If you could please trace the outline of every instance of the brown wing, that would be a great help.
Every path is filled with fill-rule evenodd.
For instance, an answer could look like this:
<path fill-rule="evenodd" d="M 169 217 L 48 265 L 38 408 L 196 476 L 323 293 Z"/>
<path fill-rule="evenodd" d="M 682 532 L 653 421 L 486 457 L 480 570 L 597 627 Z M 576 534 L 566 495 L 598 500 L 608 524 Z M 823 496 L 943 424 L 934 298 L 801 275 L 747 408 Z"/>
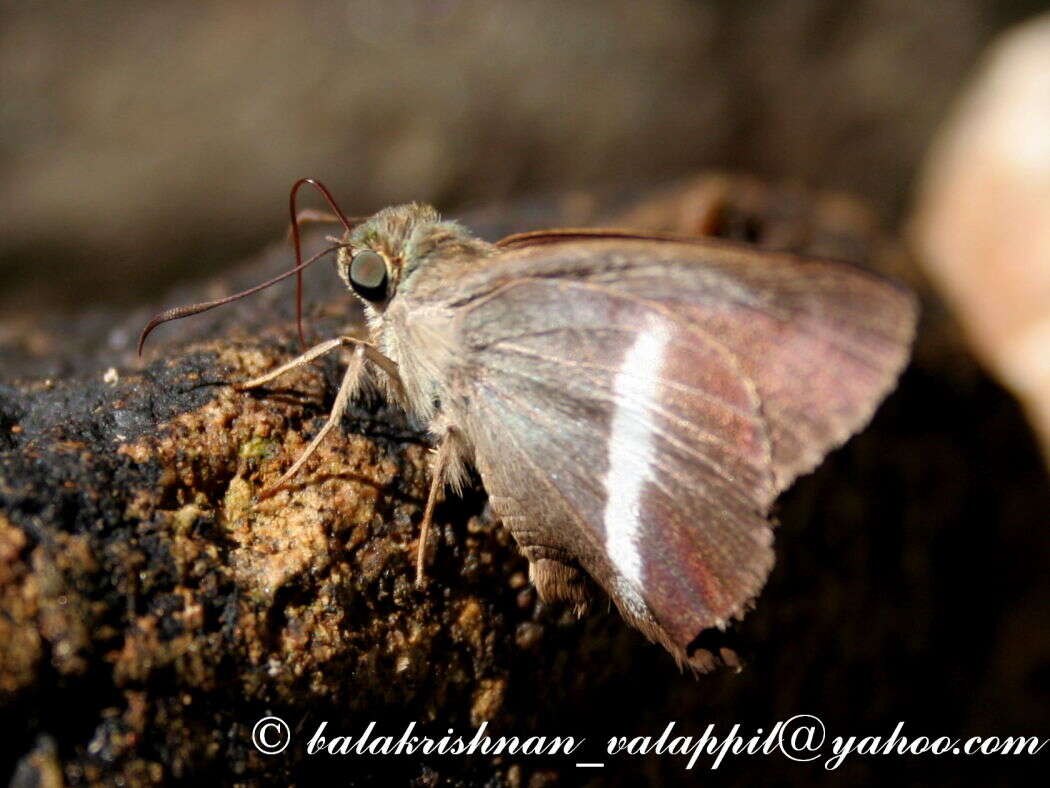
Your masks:
<path fill-rule="evenodd" d="M 578 564 L 605 588 L 627 620 L 682 659 L 697 633 L 741 614 L 762 585 L 773 561 L 767 511 L 777 493 L 865 423 L 905 363 L 914 327 L 915 305 L 906 293 L 850 266 L 709 244 L 624 238 L 576 238 L 552 241 L 545 235 L 543 243 L 504 251 L 485 272 L 496 288 L 459 304 L 464 384 L 471 393 L 469 408 L 457 415 L 475 442 L 477 464 L 496 507 L 536 568 L 540 593 L 580 601 L 571 570 Z"/>

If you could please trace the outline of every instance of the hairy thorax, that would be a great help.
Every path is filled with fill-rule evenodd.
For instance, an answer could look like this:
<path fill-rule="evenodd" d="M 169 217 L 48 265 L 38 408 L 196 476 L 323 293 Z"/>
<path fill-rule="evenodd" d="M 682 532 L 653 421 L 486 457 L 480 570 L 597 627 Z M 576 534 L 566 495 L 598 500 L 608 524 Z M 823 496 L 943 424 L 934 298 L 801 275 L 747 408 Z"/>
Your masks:
<path fill-rule="evenodd" d="M 396 299 L 373 326 L 373 338 L 381 352 L 397 364 L 402 387 L 403 406 L 411 416 L 428 425 L 433 422 L 443 403 L 448 403 L 453 396 L 446 382 L 450 379 L 447 374 L 455 362 L 457 351 L 451 311 L 439 305 L 421 307 Z"/>

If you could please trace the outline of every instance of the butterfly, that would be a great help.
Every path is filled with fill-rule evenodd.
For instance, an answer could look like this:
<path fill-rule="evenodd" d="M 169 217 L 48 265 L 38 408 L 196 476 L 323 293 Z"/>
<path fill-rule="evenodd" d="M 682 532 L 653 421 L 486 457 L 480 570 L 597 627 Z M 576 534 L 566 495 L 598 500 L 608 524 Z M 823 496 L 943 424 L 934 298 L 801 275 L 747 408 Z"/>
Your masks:
<path fill-rule="evenodd" d="M 427 205 L 409 204 L 385 209 L 366 219 L 347 219 L 322 183 L 304 178 L 293 187 L 290 203 L 298 265 L 285 274 L 241 294 L 160 314 L 145 328 L 139 345 L 158 323 L 208 309 L 271 285 L 335 250 L 338 275 L 365 307 L 369 338 L 335 337 L 238 388 L 258 387 L 341 346 L 352 352 L 329 419 L 302 455 L 268 492 L 288 482 L 335 425 L 370 373 L 388 398 L 429 429 L 435 444 L 417 559 L 417 582 L 423 583 L 427 532 L 440 491 L 462 486 L 470 465 L 477 469 L 494 510 L 529 561 L 530 577 L 543 601 L 567 603 L 582 615 L 600 586 L 628 623 L 687 665 L 698 634 L 743 616 L 762 587 L 774 562 L 770 508 L 779 494 L 867 423 L 907 362 L 917 319 L 916 300 L 906 289 L 855 266 L 702 238 L 650 235 L 614 230 L 559 230 L 523 233 L 490 244 Z M 345 231 L 333 247 L 302 263 L 295 195 L 305 183 L 321 190 Z"/>

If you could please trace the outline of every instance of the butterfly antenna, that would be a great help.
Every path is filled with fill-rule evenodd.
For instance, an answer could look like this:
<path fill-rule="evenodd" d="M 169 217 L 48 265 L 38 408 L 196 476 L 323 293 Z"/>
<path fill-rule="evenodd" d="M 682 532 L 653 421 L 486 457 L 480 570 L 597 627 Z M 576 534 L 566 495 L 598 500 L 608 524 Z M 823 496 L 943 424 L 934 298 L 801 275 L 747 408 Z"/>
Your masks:
<path fill-rule="evenodd" d="M 305 349 L 306 343 L 303 329 L 302 316 L 302 306 L 303 296 L 301 243 L 297 206 L 296 202 L 299 189 L 304 185 L 308 184 L 316 188 L 342 223 L 348 233 L 353 229 L 353 224 L 345 215 L 326 186 L 321 182 L 313 178 L 301 178 L 291 187 L 289 199 L 289 206 L 291 221 L 291 228 L 296 258 L 296 314 L 298 334 L 301 346 Z"/>
<path fill-rule="evenodd" d="M 298 262 L 294 268 L 261 284 L 252 287 L 242 292 L 214 300 L 170 309 L 153 317 L 147 324 L 141 333 L 138 344 L 138 353 L 141 354 L 146 339 L 153 330 L 162 323 L 201 313 L 253 294 L 269 287 L 293 275 L 301 276 L 303 270 L 321 258 L 341 248 L 347 248 L 349 244 L 339 243 L 331 246 L 319 252 L 304 262 Z"/>

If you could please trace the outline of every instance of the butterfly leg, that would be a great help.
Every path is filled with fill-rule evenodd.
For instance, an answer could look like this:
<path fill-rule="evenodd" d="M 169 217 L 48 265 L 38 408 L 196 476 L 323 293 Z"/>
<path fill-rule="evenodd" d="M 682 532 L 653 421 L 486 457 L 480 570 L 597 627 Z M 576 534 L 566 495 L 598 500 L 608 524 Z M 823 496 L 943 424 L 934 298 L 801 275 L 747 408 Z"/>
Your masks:
<path fill-rule="evenodd" d="M 327 435 L 340 421 L 350 399 L 359 387 L 362 375 L 365 356 L 364 345 L 357 345 L 354 349 L 353 355 L 345 373 L 327 421 L 300 456 L 293 464 L 275 483 L 264 490 L 257 496 L 260 500 L 270 496 L 281 489 L 300 469 L 306 461 L 316 450 Z"/>
<path fill-rule="evenodd" d="M 447 473 L 450 467 L 453 456 L 454 434 L 451 430 L 444 434 L 433 458 L 431 472 L 431 484 L 421 524 L 417 552 L 415 585 L 420 588 L 425 585 L 425 558 L 429 532 L 438 495 L 445 485 Z"/>
<path fill-rule="evenodd" d="M 275 370 L 236 386 L 240 390 L 260 386 L 287 372 L 311 361 L 340 345 L 353 345 L 353 352 L 327 421 L 302 454 L 278 480 L 259 494 L 260 500 L 270 496 L 279 490 L 296 474 L 306 461 L 316 450 L 326 436 L 340 421 L 350 399 L 359 389 L 366 359 L 374 362 L 388 375 L 394 388 L 399 391 L 402 387 L 396 363 L 385 356 L 369 343 L 350 337 L 340 337 L 320 344 Z"/>
<path fill-rule="evenodd" d="M 371 344 L 352 337 L 344 336 L 323 342 L 309 349 L 299 356 L 271 371 L 242 383 L 234 384 L 235 390 L 246 390 L 264 385 L 284 374 L 308 363 L 342 345 L 348 345 L 362 350 L 366 358 L 384 371 L 399 394 L 402 392 L 402 386 L 396 363 L 383 354 Z"/>
<path fill-rule="evenodd" d="M 236 390 L 245 390 L 261 386 L 294 369 L 306 364 L 337 347 L 347 343 L 348 338 L 340 337 L 319 344 L 311 348 L 301 355 L 282 365 L 274 370 L 245 382 L 233 385 Z"/>

